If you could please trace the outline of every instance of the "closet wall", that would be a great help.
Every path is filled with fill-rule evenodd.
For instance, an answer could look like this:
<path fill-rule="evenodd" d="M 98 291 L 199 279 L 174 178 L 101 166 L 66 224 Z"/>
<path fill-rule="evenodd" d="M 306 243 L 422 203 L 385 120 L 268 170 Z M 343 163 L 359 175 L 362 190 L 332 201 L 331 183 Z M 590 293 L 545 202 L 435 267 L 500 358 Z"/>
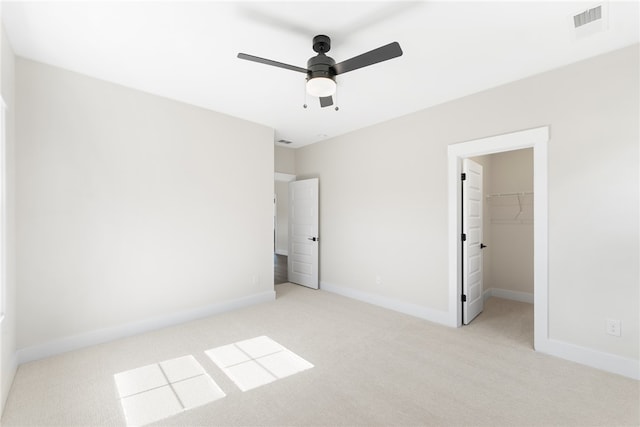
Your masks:
<path fill-rule="evenodd" d="M 276 200 L 275 225 L 275 254 L 288 255 L 288 180 L 281 180 L 277 175 L 274 184 L 274 191 Z M 274 149 L 274 168 L 276 173 L 291 175 L 295 175 L 295 154 L 293 149 L 275 146 Z"/>
<path fill-rule="evenodd" d="M 275 187 L 276 208 L 275 217 L 276 227 L 275 240 L 275 253 L 281 255 L 288 255 L 288 187 L 289 181 L 279 181 L 275 180 Z"/>
<path fill-rule="evenodd" d="M 533 149 L 519 150 L 479 157 L 474 160 L 483 165 L 484 189 L 484 243 L 488 246 L 484 251 L 484 289 L 494 295 L 503 296 L 530 301 L 533 301 L 533 176 Z"/>

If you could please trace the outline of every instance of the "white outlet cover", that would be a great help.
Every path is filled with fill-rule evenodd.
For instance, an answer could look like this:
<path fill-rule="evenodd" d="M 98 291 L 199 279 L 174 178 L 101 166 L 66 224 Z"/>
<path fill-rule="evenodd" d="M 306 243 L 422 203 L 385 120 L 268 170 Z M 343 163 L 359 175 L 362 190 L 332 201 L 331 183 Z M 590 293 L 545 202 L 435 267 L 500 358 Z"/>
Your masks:
<path fill-rule="evenodd" d="M 621 321 L 617 319 L 607 319 L 606 324 L 606 330 L 607 334 L 615 336 L 621 336 Z"/>

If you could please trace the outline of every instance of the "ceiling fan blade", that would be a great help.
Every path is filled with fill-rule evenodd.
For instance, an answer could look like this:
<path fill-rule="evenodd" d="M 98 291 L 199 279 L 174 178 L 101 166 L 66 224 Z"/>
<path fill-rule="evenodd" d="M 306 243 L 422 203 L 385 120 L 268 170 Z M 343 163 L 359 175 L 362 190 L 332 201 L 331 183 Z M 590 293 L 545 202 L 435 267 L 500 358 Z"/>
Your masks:
<path fill-rule="evenodd" d="M 403 53 L 401 48 L 398 42 L 394 42 L 357 56 L 334 65 L 336 75 L 341 74 L 371 65 L 391 59 L 401 56 Z"/>
<path fill-rule="evenodd" d="M 329 97 L 320 97 L 320 104 L 322 108 L 327 107 L 333 105 L 333 101 L 332 96 L 327 96 Z"/>
<path fill-rule="evenodd" d="M 282 68 L 294 71 L 301 72 L 306 74 L 308 71 L 307 69 L 287 64 L 267 59 L 247 54 L 243 53 L 239 53 L 237 56 L 238 58 L 251 61 L 273 66 Z"/>

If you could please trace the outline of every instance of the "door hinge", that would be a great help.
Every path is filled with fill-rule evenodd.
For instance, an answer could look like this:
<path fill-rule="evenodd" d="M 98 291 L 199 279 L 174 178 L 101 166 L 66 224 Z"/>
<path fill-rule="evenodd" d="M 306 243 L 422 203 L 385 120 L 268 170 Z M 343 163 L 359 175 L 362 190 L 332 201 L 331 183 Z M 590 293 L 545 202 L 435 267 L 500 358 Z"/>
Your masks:
<path fill-rule="evenodd" d="M 466 180 L 466 173 L 461 173 L 461 180 L 464 181 Z"/>
<path fill-rule="evenodd" d="M 462 233 L 461 236 L 461 241 L 464 242 L 466 241 L 466 237 L 467 237 L 465 233 Z"/>
<path fill-rule="evenodd" d="M 462 302 L 466 302 L 467 300 L 467 296 L 463 294 L 462 296 L 461 294 L 461 300 Z"/>

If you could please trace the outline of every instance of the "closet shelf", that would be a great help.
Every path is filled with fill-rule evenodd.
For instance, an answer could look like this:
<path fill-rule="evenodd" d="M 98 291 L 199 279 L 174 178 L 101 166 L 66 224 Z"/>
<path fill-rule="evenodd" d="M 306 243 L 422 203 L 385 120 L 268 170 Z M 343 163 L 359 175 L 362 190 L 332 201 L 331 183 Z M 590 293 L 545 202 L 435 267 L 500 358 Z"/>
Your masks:
<path fill-rule="evenodd" d="M 485 195 L 487 199 L 493 198 L 508 197 L 526 196 L 533 195 L 534 193 L 530 191 L 528 192 L 523 192 L 503 193 L 497 193 Z"/>
<path fill-rule="evenodd" d="M 520 224 L 534 224 L 534 220 L 530 218 L 526 218 L 528 219 L 491 219 L 490 222 L 492 225 L 497 224 L 503 225 Z"/>
<path fill-rule="evenodd" d="M 487 195 L 486 197 L 489 208 L 489 213 L 492 224 L 511 224 L 516 223 L 523 224 L 533 222 L 533 205 L 534 201 L 533 192 L 529 191 L 522 192 L 504 193 L 495 193 Z"/>

